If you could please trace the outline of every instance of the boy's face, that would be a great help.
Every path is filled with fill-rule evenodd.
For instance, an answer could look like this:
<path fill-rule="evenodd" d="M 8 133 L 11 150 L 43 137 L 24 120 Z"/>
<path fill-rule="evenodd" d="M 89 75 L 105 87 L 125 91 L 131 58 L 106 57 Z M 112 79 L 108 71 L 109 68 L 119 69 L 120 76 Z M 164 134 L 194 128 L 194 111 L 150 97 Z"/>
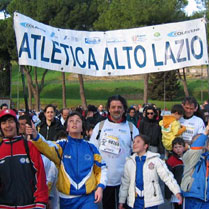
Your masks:
<path fill-rule="evenodd" d="M 177 114 L 179 113 L 174 113 L 176 120 L 180 120 L 180 118 L 184 115 Z"/>
<path fill-rule="evenodd" d="M 81 118 L 77 115 L 76 115 L 69 117 L 67 123 L 67 132 L 70 134 L 77 134 L 82 132 L 83 131 L 82 128 L 82 122 Z"/>
<path fill-rule="evenodd" d="M 26 119 L 23 119 L 19 120 L 19 134 L 25 134 L 26 132 L 26 126 L 27 120 Z"/>
<path fill-rule="evenodd" d="M 138 137 L 135 138 L 133 142 L 133 152 L 135 153 L 146 152 L 146 151 L 148 147 L 148 145 L 144 143 L 145 142 L 141 139 L 142 138 L 138 136 Z"/>
<path fill-rule="evenodd" d="M 182 156 L 185 149 L 185 147 L 184 146 L 179 144 L 175 144 L 173 147 L 173 152 L 175 152 L 178 156 Z"/>
<path fill-rule="evenodd" d="M 2 121 L 0 125 L 1 127 L 1 129 L 5 137 L 7 137 L 11 138 L 17 136 L 17 130 L 16 123 L 13 117 L 10 117 L 4 121 Z"/>

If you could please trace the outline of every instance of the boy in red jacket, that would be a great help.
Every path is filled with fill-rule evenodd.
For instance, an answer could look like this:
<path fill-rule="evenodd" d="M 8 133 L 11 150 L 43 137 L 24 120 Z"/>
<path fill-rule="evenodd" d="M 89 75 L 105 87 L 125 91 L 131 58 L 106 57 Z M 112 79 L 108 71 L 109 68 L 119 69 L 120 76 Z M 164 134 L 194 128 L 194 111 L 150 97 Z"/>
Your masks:
<path fill-rule="evenodd" d="M 48 188 L 46 184 L 46 178 L 43 164 L 41 156 L 39 152 L 35 147 L 30 141 L 26 141 L 22 136 L 18 136 L 18 123 L 15 112 L 11 109 L 7 109 L 0 112 L 0 130 L 3 136 L 0 146 L 0 208 L 12 208 L 31 209 L 29 208 L 37 209 L 41 209 L 45 208 L 48 201 Z"/>

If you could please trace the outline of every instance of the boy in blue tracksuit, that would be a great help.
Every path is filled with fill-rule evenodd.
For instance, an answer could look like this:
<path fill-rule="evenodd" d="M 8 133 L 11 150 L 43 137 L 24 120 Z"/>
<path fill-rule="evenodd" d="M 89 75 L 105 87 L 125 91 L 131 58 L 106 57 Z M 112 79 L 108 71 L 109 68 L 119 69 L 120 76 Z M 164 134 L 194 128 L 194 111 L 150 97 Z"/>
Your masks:
<path fill-rule="evenodd" d="M 205 133 L 200 135 L 200 134 L 194 137 L 193 138 L 192 142 L 191 147 L 183 156 L 183 161 L 185 166 L 181 186 L 185 200 L 184 205 L 185 203 L 185 209 L 208 209 L 209 207 L 209 178 L 208 180 L 209 172 L 209 149 L 208 143 L 209 125 L 205 128 Z"/>
<path fill-rule="evenodd" d="M 26 130 L 27 134 L 33 134 L 33 142 L 38 149 L 51 160 L 53 161 L 58 169 L 58 173 L 57 188 L 59 192 L 60 202 L 60 209 L 85 209 L 89 208 L 93 209 L 97 209 L 97 203 L 102 200 L 102 193 L 107 181 L 106 174 L 106 165 L 102 160 L 101 156 L 99 152 L 95 146 L 82 139 L 83 125 L 82 116 L 77 112 L 72 112 L 66 120 L 66 130 L 68 133 L 68 139 L 60 140 L 56 142 L 46 141 L 36 132 L 35 127 L 31 128 L 32 127 L 27 126 Z"/>

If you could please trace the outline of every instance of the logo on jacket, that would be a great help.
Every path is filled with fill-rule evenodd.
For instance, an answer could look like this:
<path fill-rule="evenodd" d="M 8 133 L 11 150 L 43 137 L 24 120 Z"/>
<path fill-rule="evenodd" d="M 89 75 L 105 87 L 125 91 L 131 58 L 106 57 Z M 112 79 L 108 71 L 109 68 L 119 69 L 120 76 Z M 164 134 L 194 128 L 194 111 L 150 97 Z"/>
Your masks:
<path fill-rule="evenodd" d="M 85 154 L 84 156 L 84 160 L 90 161 L 91 159 L 91 155 L 89 154 Z"/>
<path fill-rule="evenodd" d="M 64 158 L 71 159 L 71 155 L 64 155 Z"/>
<path fill-rule="evenodd" d="M 26 163 L 30 163 L 29 159 L 27 158 L 20 158 L 20 163 L 22 164 Z"/>
<path fill-rule="evenodd" d="M 153 165 L 155 164 L 151 162 L 150 164 L 149 162 L 148 168 L 151 170 L 153 170 L 155 165 Z"/>

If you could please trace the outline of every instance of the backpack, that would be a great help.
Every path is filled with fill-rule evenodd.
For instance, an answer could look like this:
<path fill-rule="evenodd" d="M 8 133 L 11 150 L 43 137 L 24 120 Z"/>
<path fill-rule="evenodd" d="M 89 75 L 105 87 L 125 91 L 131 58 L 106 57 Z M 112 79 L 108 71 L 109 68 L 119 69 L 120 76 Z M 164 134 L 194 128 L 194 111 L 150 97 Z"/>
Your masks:
<path fill-rule="evenodd" d="M 99 136 L 100 138 L 101 131 L 104 125 L 105 120 L 104 120 L 100 122 L 99 125 L 99 130 L 97 135 L 96 140 L 99 140 Z M 133 141 L 133 123 L 128 121 L 129 129 L 130 129 L 131 141 Z"/>

